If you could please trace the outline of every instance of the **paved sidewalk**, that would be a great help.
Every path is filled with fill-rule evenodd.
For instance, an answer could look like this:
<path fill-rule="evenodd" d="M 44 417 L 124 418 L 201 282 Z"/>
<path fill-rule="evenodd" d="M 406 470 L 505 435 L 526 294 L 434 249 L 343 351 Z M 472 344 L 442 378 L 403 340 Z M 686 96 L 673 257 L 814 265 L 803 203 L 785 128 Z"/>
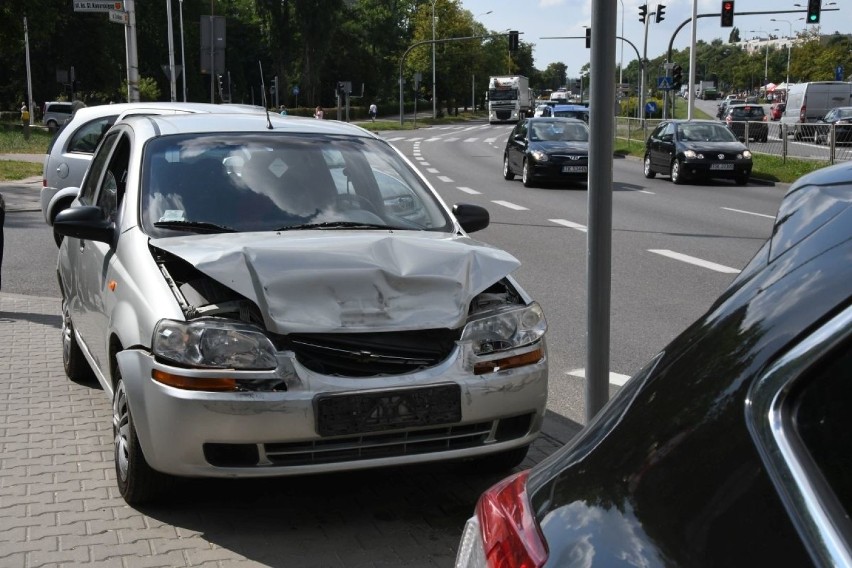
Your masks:
<path fill-rule="evenodd" d="M 112 454 L 111 404 L 96 382 L 77 384 L 64 375 L 60 345 L 60 305 L 58 299 L 0 293 L 0 567 L 22 568 L 87 566 L 100 567 L 233 567 L 254 566 L 335 568 L 340 567 L 451 567 L 461 531 L 480 493 L 503 476 L 487 475 L 440 465 L 292 478 L 253 480 L 185 480 L 179 491 L 159 505 L 135 509 L 127 506 L 117 493 Z M 578 425 L 558 416 L 548 415 L 543 436 L 537 441 L 523 466 L 527 468 L 553 452 L 578 431 Z"/>

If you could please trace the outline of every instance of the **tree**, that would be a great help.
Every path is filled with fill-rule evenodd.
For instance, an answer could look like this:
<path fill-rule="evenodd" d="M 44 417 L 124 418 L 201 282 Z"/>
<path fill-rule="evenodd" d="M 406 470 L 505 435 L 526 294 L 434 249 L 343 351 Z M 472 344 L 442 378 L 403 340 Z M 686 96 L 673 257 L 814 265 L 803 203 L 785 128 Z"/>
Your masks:
<path fill-rule="evenodd" d="M 738 28 L 737 27 L 733 27 L 729 35 L 728 43 L 737 43 L 741 41 L 740 38 L 740 32 Z"/>

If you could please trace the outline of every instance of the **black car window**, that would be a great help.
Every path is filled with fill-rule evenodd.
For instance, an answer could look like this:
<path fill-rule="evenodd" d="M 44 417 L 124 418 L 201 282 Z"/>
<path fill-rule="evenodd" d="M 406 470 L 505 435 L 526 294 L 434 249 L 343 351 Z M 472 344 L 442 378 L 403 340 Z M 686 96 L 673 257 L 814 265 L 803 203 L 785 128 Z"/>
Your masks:
<path fill-rule="evenodd" d="M 650 136 L 653 139 L 659 139 L 665 127 L 665 123 L 664 123 L 657 126 Z"/>
<path fill-rule="evenodd" d="M 675 123 L 668 123 L 665 127 L 663 131 L 660 136 L 660 140 L 669 141 L 673 140 L 675 132 Z"/>
<path fill-rule="evenodd" d="M 130 143 L 127 134 L 122 134 L 116 145 L 113 153 L 101 182 L 97 197 L 97 206 L 103 210 L 104 216 L 108 221 L 115 221 L 118 207 L 124 195 L 130 155 Z"/>
<path fill-rule="evenodd" d="M 838 109 L 838 118 L 843 119 L 848 119 L 852 118 L 852 108 L 848 108 L 846 109 Z"/>
<path fill-rule="evenodd" d="M 795 402 L 791 405 L 793 424 L 807 451 L 847 514 L 852 513 L 852 478 L 849 474 L 852 469 L 852 452 L 848 451 L 852 446 L 852 423 L 849 419 L 849 405 L 852 399 L 852 345 L 847 345 L 845 349 L 840 349 L 828 358 L 827 363 L 815 370 L 798 391 L 794 393 Z"/>
<path fill-rule="evenodd" d="M 765 115 L 762 107 L 757 106 L 746 107 L 736 107 L 731 109 L 731 117 L 736 120 L 762 119 Z"/>
<path fill-rule="evenodd" d="M 108 134 L 100 150 L 95 155 L 84 178 L 78 198 L 80 202 L 86 205 L 93 205 L 96 193 L 106 165 L 115 141 L 119 135 L 118 131 Z"/>
<path fill-rule="evenodd" d="M 71 137 L 68 144 L 68 152 L 92 154 L 105 133 L 115 121 L 118 115 L 99 118 L 82 125 Z"/>

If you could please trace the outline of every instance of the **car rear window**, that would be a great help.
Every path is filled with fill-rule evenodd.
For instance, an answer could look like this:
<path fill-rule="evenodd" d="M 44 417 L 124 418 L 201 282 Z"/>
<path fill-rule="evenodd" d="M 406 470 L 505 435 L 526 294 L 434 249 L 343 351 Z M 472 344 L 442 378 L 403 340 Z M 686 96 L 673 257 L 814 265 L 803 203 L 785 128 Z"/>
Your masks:
<path fill-rule="evenodd" d="M 731 109 L 731 114 L 732 118 L 737 119 L 762 118 L 765 116 L 764 109 L 760 106 L 754 106 L 750 107 L 746 106 L 746 107 L 735 108 Z"/>

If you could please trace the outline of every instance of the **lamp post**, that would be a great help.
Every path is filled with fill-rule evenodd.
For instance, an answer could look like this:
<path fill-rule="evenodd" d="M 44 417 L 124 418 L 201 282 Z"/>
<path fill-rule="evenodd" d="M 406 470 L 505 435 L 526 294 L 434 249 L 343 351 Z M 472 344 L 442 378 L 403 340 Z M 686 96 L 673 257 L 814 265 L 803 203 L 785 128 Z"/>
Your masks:
<path fill-rule="evenodd" d="M 624 42 L 622 39 L 621 44 L 619 71 L 619 89 L 621 89 L 623 82 L 623 62 Z M 624 1 L 620 0 L 621 5 L 622 9 L 621 18 L 621 37 L 624 38 L 624 16 L 625 14 Z"/>
<path fill-rule="evenodd" d="M 769 32 L 762 30 L 750 30 L 749 33 L 762 33 L 767 35 L 767 42 L 765 46 L 765 64 L 764 79 L 763 86 L 765 87 L 768 82 L 768 54 L 769 42 L 771 39 L 771 35 Z M 780 31 L 776 29 L 772 31 Z"/>
<path fill-rule="evenodd" d="M 435 85 L 436 77 L 435 41 L 436 37 L 435 11 L 435 7 L 437 0 L 432 0 L 431 6 L 432 14 L 432 67 L 432 88 L 433 110 L 433 120 L 437 118 L 436 105 L 436 89 Z"/>
<path fill-rule="evenodd" d="M 769 21 L 778 22 L 783 22 L 788 23 L 789 29 L 788 36 L 787 49 L 788 53 L 787 56 L 787 60 L 786 77 L 785 82 L 789 87 L 789 74 L 791 55 L 792 33 L 792 22 L 788 20 L 784 19 L 779 19 L 773 18 Z"/>

